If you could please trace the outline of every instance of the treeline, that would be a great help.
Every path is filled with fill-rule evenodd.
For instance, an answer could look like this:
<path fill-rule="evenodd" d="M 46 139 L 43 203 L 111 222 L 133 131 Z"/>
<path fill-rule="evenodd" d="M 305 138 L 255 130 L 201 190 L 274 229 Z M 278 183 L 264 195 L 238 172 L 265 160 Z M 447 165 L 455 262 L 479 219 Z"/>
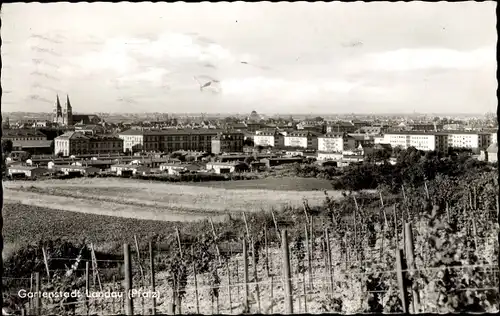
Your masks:
<path fill-rule="evenodd" d="M 454 177 L 481 172 L 487 172 L 493 170 L 493 166 L 485 162 L 474 159 L 467 151 L 455 152 L 450 152 L 445 154 L 433 152 L 424 152 L 411 147 L 409 149 L 400 151 L 398 154 L 396 164 L 392 165 L 387 162 L 378 165 L 367 163 L 349 166 L 344 169 L 341 176 L 334 179 L 333 184 L 334 188 L 352 191 L 356 191 L 366 189 L 374 189 L 380 186 L 387 187 L 390 191 L 394 193 L 399 191 L 404 183 L 409 183 L 413 186 L 421 186 L 426 181 L 434 180 L 438 174 L 439 175 Z"/>

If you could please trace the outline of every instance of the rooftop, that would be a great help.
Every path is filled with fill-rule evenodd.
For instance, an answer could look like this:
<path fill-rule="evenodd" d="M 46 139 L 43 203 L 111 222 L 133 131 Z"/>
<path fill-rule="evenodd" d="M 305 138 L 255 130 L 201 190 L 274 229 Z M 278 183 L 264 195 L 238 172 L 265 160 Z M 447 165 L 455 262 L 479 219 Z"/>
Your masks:
<path fill-rule="evenodd" d="M 30 148 L 44 148 L 51 147 L 52 143 L 52 141 L 46 140 L 15 140 L 17 141 L 13 141 L 13 147 Z"/>

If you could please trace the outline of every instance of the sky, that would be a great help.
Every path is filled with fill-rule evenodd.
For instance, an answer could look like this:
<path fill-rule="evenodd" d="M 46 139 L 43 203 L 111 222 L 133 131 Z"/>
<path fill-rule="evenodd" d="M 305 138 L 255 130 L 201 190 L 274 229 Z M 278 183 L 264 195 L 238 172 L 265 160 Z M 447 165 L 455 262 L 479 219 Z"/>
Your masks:
<path fill-rule="evenodd" d="M 68 93 L 75 113 L 112 112 L 250 113 L 253 109 L 260 113 L 466 113 L 481 113 L 497 111 L 496 51 L 496 2 L 416 2 L 352 2 L 208 3 L 28 3 L 4 4 L 2 8 L 2 111 L 51 112 L 58 93 L 63 100 Z"/>

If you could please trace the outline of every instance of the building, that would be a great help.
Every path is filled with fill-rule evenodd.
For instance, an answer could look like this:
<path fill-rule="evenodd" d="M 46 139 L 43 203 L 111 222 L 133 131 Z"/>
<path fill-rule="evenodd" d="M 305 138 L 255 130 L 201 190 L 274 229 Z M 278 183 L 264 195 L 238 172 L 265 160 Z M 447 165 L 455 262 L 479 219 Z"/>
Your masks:
<path fill-rule="evenodd" d="M 339 122 L 333 122 L 327 123 L 326 128 L 326 132 L 329 133 L 353 133 L 358 129 L 355 125 L 350 122 L 341 121 Z"/>
<path fill-rule="evenodd" d="M 88 136 L 101 135 L 105 133 L 105 128 L 99 125 L 90 125 L 78 124 L 74 126 L 75 130 L 75 131 L 83 133 L 83 134 Z"/>
<path fill-rule="evenodd" d="M 354 143 L 354 139 L 349 137 L 342 133 L 326 133 L 326 134 L 318 136 L 318 152 L 329 153 L 342 152 L 346 148 L 353 148 L 355 144 Z"/>
<path fill-rule="evenodd" d="M 352 133 L 347 135 L 354 140 L 354 145 L 351 147 L 349 148 L 356 148 L 360 146 L 369 145 L 373 145 L 374 143 L 374 137 L 370 135 L 366 134 L 364 134 Z"/>
<path fill-rule="evenodd" d="M 40 131 L 36 129 L 4 129 L 2 132 L 2 139 L 14 141 L 36 141 L 47 140 L 47 136 L 45 134 Z"/>
<path fill-rule="evenodd" d="M 24 151 L 32 155 L 42 155 L 46 154 L 49 155 L 53 153 L 53 141 L 47 140 L 19 140 L 17 141 L 13 141 L 13 151 Z"/>
<path fill-rule="evenodd" d="M 443 124 L 429 123 L 414 123 L 412 124 L 408 124 L 407 128 L 410 130 L 415 131 L 423 131 L 434 132 L 441 131 L 443 128 Z"/>
<path fill-rule="evenodd" d="M 287 133 L 284 137 L 284 146 L 287 147 L 300 148 L 313 149 L 318 150 L 318 134 L 313 132 L 307 131 L 294 131 Z"/>
<path fill-rule="evenodd" d="M 284 147 L 284 136 L 280 133 L 277 131 L 257 131 L 253 138 L 255 146 L 270 147 L 280 148 Z"/>
<path fill-rule="evenodd" d="M 336 161 L 341 160 L 343 156 L 342 153 L 343 152 L 318 152 L 317 157 L 318 160 L 321 161 Z"/>
<path fill-rule="evenodd" d="M 390 144 L 392 148 L 399 147 L 403 149 L 408 149 L 409 147 L 413 147 L 419 150 L 426 151 L 438 151 L 445 152 L 448 148 L 448 141 L 447 134 L 443 133 L 433 133 L 423 132 L 408 131 L 404 132 L 395 132 L 385 133 L 383 143 Z"/>
<path fill-rule="evenodd" d="M 84 155 L 91 154 L 89 155 L 112 154 L 119 154 L 123 152 L 123 140 L 120 138 L 112 136 L 87 136 L 79 132 L 67 132 L 62 135 L 54 139 L 54 153 L 57 155 L 67 156 L 76 155 Z"/>
<path fill-rule="evenodd" d="M 111 165 L 111 171 L 116 173 L 119 176 L 124 176 L 141 175 L 145 175 L 151 172 L 151 168 L 145 166 L 139 165 L 121 164 Z"/>
<path fill-rule="evenodd" d="M 475 152 L 479 153 L 479 151 L 488 148 L 492 142 L 491 141 L 491 133 L 458 131 L 447 131 L 448 139 L 448 147 L 453 148 L 465 148 L 473 150 Z"/>
<path fill-rule="evenodd" d="M 72 155 L 84 154 L 88 154 L 89 146 L 89 138 L 81 133 L 75 132 L 67 132 L 62 135 L 55 138 L 54 143 L 54 151 L 55 155 L 61 155 L 66 157 Z"/>
<path fill-rule="evenodd" d="M 97 115 L 81 114 L 73 114 L 73 111 L 68 94 L 66 100 L 64 107 L 61 106 L 60 101 L 58 95 L 56 97 L 56 102 L 54 106 L 53 113 L 53 123 L 63 126 L 72 126 L 76 124 L 98 124 L 101 120 Z"/>
<path fill-rule="evenodd" d="M 491 163 L 495 163 L 498 162 L 498 143 L 494 143 L 489 146 L 486 151 L 487 155 L 487 159 L 486 160 Z"/>
<path fill-rule="evenodd" d="M 240 172 L 245 170 L 249 167 L 244 163 L 240 162 L 229 163 L 219 162 L 210 162 L 206 164 L 206 170 L 211 171 L 217 174 L 226 174 L 236 172 Z"/>
<path fill-rule="evenodd" d="M 13 165 L 9 166 L 11 167 L 8 167 L 7 173 L 9 177 L 14 178 L 23 178 L 36 179 L 36 178 L 45 174 L 49 173 L 49 169 L 43 168 L 36 166 L 35 166 Z"/>
<path fill-rule="evenodd" d="M 189 150 L 205 152 L 211 152 L 212 142 L 212 138 L 223 132 L 221 130 L 209 129 L 179 129 L 157 130 L 145 130 L 130 129 L 117 134 L 124 142 L 123 151 L 132 153 L 139 152 L 153 152 L 157 151 L 164 152 L 172 152 L 182 150 Z M 239 132 L 234 133 L 241 134 Z"/>
<path fill-rule="evenodd" d="M 243 148 L 244 134 L 240 132 L 227 132 L 227 131 L 217 135 L 212 138 L 211 143 L 211 153 L 216 154 L 226 153 L 231 152 L 243 152 Z"/>
<path fill-rule="evenodd" d="M 300 163 L 304 162 L 305 158 L 301 156 L 297 156 L 299 157 L 290 157 L 272 158 L 262 159 L 261 162 L 265 163 L 267 168 L 288 164 Z"/>
<path fill-rule="evenodd" d="M 123 152 L 123 141 L 120 137 L 106 135 L 100 136 L 89 136 L 89 144 L 88 153 L 94 155 L 99 155 L 103 154 L 106 155 L 115 154 L 119 154 Z"/>
<path fill-rule="evenodd" d="M 71 165 L 59 165 L 54 168 L 55 169 L 64 174 L 70 176 L 90 176 L 98 174 L 100 171 L 100 169 L 96 167 L 91 166 Z"/>

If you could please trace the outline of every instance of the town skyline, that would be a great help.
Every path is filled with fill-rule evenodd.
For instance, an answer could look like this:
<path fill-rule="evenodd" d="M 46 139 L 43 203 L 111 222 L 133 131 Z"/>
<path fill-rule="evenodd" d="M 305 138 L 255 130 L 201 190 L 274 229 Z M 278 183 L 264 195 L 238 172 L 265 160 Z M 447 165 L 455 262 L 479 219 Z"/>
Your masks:
<path fill-rule="evenodd" d="M 63 98 L 70 96 L 75 112 L 142 113 L 248 113 L 255 109 L 258 113 L 337 114 L 368 113 L 384 115 L 390 113 L 450 113 L 475 114 L 495 111 L 497 106 L 495 2 L 470 3 L 338 3 L 263 3 L 135 4 L 125 3 L 71 4 L 65 3 L 43 4 L 5 4 L 2 11 L 3 112 L 52 112 L 56 94 Z M 136 18 L 136 22 L 126 26 L 122 21 Z M 95 22 L 90 25 L 83 23 L 91 17 Z M 462 25 L 464 20 L 470 21 L 466 27 Z"/>

